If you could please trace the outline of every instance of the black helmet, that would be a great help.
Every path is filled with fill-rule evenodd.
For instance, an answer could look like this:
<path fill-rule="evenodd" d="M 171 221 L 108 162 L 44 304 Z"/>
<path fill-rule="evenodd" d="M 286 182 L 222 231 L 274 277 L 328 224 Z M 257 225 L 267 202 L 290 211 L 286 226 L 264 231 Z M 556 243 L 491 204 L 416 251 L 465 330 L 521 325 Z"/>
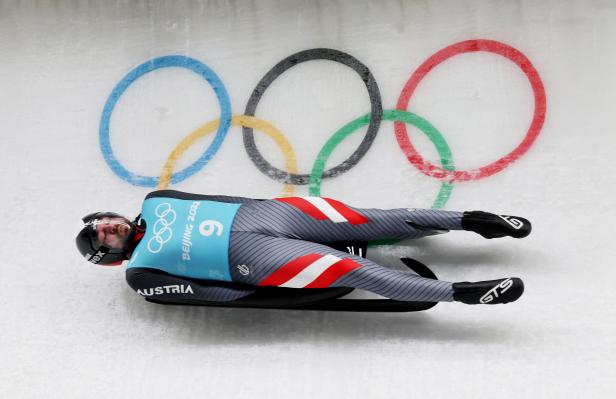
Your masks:
<path fill-rule="evenodd" d="M 76 238 L 76 245 L 81 254 L 89 261 L 96 264 L 109 265 L 116 265 L 127 259 L 131 241 L 134 236 L 137 229 L 133 222 L 116 213 L 110 212 L 94 212 L 82 218 L 84 225 Z M 112 235 L 113 242 L 107 242 L 107 228 L 116 233 Z M 105 226 L 105 229 L 101 229 L 100 226 Z"/>

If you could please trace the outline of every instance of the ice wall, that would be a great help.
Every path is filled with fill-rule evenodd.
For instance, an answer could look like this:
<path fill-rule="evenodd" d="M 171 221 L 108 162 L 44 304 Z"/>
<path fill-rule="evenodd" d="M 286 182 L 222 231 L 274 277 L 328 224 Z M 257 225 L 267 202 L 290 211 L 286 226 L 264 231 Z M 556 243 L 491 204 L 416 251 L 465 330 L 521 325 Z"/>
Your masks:
<path fill-rule="evenodd" d="M 616 5 L 610 1 L 448 1 L 115 1 L 0 1 L 0 97 L 2 212 L 0 287 L 0 384 L 4 397 L 295 397 L 607 397 L 615 389 L 612 373 L 616 365 L 614 291 L 614 188 L 616 27 Z M 394 247 L 371 248 L 369 258 L 399 268 L 398 256 L 412 256 L 431 266 L 442 279 L 461 282 L 519 275 L 528 287 L 520 301 L 506 306 L 484 307 L 443 304 L 424 314 L 369 314 L 165 307 L 146 303 L 124 283 L 124 269 L 89 266 L 76 252 L 73 241 L 83 214 L 104 208 L 135 216 L 145 194 L 157 186 L 202 193 L 221 193 L 257 197 L 320 194 L 365 207 L 440 207 L 457 210 L 479 209 L 529 217 L 535 226 L 528 239 L 485 240 L 459 231 Z M 244 139 L 242 126 L 254 127 L 254 145 Z M 270 86 L 258 85 L 268 75 Z M 168 162 L 174 148 L 177 162 Z"/>

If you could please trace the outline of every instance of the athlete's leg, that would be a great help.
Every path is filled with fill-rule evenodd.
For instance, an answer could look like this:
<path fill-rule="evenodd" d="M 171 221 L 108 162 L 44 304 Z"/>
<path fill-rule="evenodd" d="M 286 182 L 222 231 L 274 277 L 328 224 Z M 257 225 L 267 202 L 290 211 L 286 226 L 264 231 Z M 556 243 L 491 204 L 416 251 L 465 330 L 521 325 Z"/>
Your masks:
<path fill-rule="evenodd" d="M 454 292 L 451 282 L 423 278 L 413 273 L 394 270 L 381 266 L 367 259 L 336 250 L 321 244 L 295 239 L 276 237 L 255 233 L 234 231 L 231 236 L 230 249 L 230 268 L 233 281 L 259 286 L 278 286 L 298 288 L 348 287 L 364 289 L 392 299 L 408 301 L 452 301 Z"/>
<path fill-rule="evenodd" d="M 380 209 L 364 209 L 351 207 L 334 200 L 317 197 L 293 197 L 273 200 L 263 200 L 243 205 L 237 215 L 233 226 L 234 230 L 259 232 L 264 234 L 301 239 L 318 242 L 349 241 L 363 241 L 381 238 L 392 238 L 396 239 L 417 238 L 448 230 L 461 229 L 462 212 L 399 208 L 386 210 Z"/>
<path fill-rule="evenodd" d="M 530 223 L 522 218 L 503 217 L 485 212 L 461 212 L 412 208 L 384 209 L 366 209 L 349 206 L 332 199 L 317 197 L 291 197 L 272 200 L 261 200 L 242 205 L 236 217 L 233 230 L 259 232 L 265 234 L 319 242 L 348 241 L 364 241 L 385 238 L 401 239 L 408 238 L 417 238 L 451 230 L 465 230 L 474 231 L 488 238 L 509 235 L 520 238 L 530 233 Z"/>

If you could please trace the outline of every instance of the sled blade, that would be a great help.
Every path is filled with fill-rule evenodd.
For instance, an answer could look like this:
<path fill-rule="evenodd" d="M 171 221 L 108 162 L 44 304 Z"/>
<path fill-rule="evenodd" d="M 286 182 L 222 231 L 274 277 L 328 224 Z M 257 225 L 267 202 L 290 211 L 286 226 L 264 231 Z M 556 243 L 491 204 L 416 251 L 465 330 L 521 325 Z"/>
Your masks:
<path fill-rule="evenodd" d="M 438 280 L 438 279 L 434 272 L 430 269 L 424 264 L 415 259 L 405 257 L 400 259 L 407 267 L 422 277 L 431 279 Z"/>

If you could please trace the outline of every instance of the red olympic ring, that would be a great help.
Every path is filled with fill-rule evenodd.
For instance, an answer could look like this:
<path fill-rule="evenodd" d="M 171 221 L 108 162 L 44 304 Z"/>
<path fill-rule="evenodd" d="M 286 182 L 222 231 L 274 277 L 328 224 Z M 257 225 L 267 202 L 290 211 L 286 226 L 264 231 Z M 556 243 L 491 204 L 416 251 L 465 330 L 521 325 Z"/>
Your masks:
<path fill-rule="evenodd" d="M 398 110 L 406 111 L 411 96 L 423 78 L 435 67 L 444 61 L 456 55 L 470 52 L 481 51 L 490 52 L 505 57 L 516 64 L 526 75 L 532 87 L 535 102 L 533 120 L 522 142 L 510 153 L 490 164 L 473 170 L 457 170 L 449 171 L 425 161 L 417 152 L 411 143 L 404 123 L 395 121 L 395 134 L 399 145 L 409 161 L 423 173 L 429 176 L 450 182 L 476 180 L 490 176 L 502 170 L 522 156 L 531 146 L 538 135 L 544 123 L 546 110 L 546 96 L 544 86 L 538 73 L 528 58 L 518 50 L 501 42 L 480 39 L 460 42 L 444 48 L 429 57 L 411 76 L 405 85 L 401 93 L 396 106 Z"/>

